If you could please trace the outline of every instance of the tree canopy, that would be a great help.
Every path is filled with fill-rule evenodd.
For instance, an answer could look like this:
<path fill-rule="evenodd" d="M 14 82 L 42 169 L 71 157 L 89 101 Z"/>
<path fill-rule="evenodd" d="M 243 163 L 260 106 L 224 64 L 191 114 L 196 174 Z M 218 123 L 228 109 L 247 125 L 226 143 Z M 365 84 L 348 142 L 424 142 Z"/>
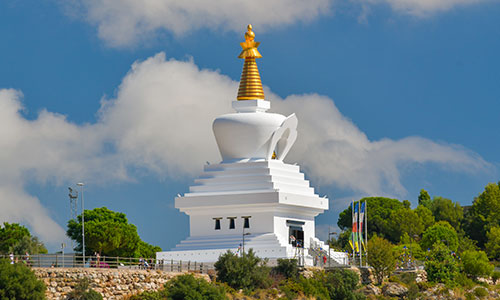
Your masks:
<path fill-rule="evenodd" d="M 15 223 L 10 223 L 4 222 L 2 226 L 4 227 L 0 226 L 0 254 L 4 254 L 13 253 L 17 255 L 22 255 L 27 252 L 31 254 L 47 253 L 47 250 L 44 245 L 40 242 L 36 236 L 32 236 L 27 228 L 19 224 Z"/>
<path fill-rule="evenodd" d="M 383 279 L 387 276 L 395 269 L 396 263 L 396 256 L 394 252 L 393 245 L 388 241 L 383 238 L 379 237 L 375 235 L 369 240 L 368 245 L 368 260 L 373 268 L 375 272 L 377 279 L 378 283 L 382 283 Z"/>
<path fill-rule="evenodd" d="M 436 221 L 447 221 L 455 230 L 459 230 L 460 224 L 463 218 L 463 210 L 459 203 L 455 203 L 449 199 L 441 197 L 436 197 L 432 200 L 431 209 L 432 213 Z"/>
<path fill-rule="evenodd" d="M 367 225 L 369 234 L 375 233 L 380 236 L 388 239 L 393 242 L 397 242 L 393 238 L 392 232 L 394 232 L 390 222 L 391 213 L 396 210 L 404 207 L 403 203 L 396 199 L 381 197 L 367 197 L 360 200 L 361 201 L 367 201 Z M 352 207 L 350 206 L 340 213 L 338 221 L 338 225 L 341 230 L 345 230 L 352 227 Z"/>
<path fill-rule="evenodd" d="M 91 210 L 85 210 L 85 251 L 90 254 L 96 252 L 104 256 L 139 257 L 154 257 L 154 252 L 162 250 L 158 247 L 152 246 L 142 241 L 139 236 L 135 225 L 129 224 L 125 214 L 112 211 L 104 207 Z M 81 215 L 79 215 L 76 220 L 69 220 L 68 225 L 67 236 L 76 241 L 77 245 L 74 250 L 77 251 L 82 251 L 82 232 Z"/>
<path fill-rule="evenodd" d="M 500 182 L 496 184 L 491 183 L 486 186 L 484 191 L 479 196 L 475 198 L 471 207 L 467 214 L 465 222 L 465 230 L 470 237 L 478 242 L 478 246 L 483 247 L 487 241 L 487 237 L 486 235 L 490 228 L 496 226 L 500 226 Z"/>
<path fill-rule="evenodd" d="M 27 267 L 22 264 L 10 264 L 9 260 L 0 259 L 0 299 L 18 299 L 35 300 L 46 299 L 45 294 L 46 285 L 42 281 L 37 279 L 34 273 Z"/>
<path fill-rule="evenodd" d="M 425 249 L 432 249 L 433 245 L 439 242 L 446 244 L 449 249 L 453 251 L 457 251 L 458 247 L 458 236 L 455 230 L 448 222 L 444 221 L 440 221 L 426 230 L 423 234 L 421 242 L 421 246 Z"/>

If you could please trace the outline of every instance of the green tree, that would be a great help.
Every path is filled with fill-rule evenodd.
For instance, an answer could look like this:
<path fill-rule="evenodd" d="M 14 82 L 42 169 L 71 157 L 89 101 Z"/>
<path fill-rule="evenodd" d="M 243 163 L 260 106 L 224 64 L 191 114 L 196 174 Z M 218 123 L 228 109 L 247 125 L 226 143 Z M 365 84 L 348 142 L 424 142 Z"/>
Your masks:
<path fill-rule="evenodd" d="M 447 221 L 451 225 L 458 231 L 460 227 L 460 224 L 463 218 L 463 208 L 457 203 L 453 203 L 453 201 L 449 199 L 441 197 L 434 197 L 433 202 L 432 200 L 431 210 L 434 216 L 436 221 Z"/>
<path fill-rule="evenodd" d="M 457 251 L 460 255 L 461 254 L 465 251 L 474 251 L 478 250 L 477 243 L 476 241 L 469 238 L 464 231 L 460 231 L 458 234 L 458 240 L 459 242 Z"/>
<path fill-rule="evenodd" d="M 429 194 L 426 190 L 422 189 L 421 188 L 418 198 L 418 204 L 430 209 L 432 202 L 431 198 Z"/>
<path fill-rule="evenodd" d="M 104 256 L 138 257 L 145 253 L 149 253 L 155 249 L 160 249 L 142 242 L 139 236 L 135 225 L 129 224 L 125 214 L 112 211 L 104 207 L 85 211 L 85 239 L 86 253 L 92 253 L 97 252 Z M 82 232 L 81 215 L 79 215 L 76 221 L 72 219 L 68 223 L 67 236 L 76 241 L 77 245 L 74 250 L 77 251 L 82 251 Z"/>
<path fill-rule="evenodd" d="M 158 246 L 154 246 L 140 240 L 138 248 L 136 252 L 135 257 L 154 258 L 156 257 L 156 252 L 159 252 L 163 250 Z"/>
<path fill-rule="evenodd" d="M 352 232 L 351 229 L 346 229 L 348 230 L 343 231 L 339 234 L 337 238 L 332 237 L 329 241 L 329 245 L 334 249 L 338 250 L 343 251 L 347 250 L 348 252 L 351 248 L 349 242 L 351 240 L 351 236 Z"/>
<path fill-rule="evenodd" d="M 396 255 L 393 249 L 393 244 L 381 237 L 373 236 L 368 243 L 368 260 L 375 273 L 378 283 L 381 284 L 384 278 L 390 274 L 395 269 L 396 261 Z"/>
<path fill-rule="evenodd" d="M 495 226 L 490 228 L 490 229 L 487 233 L 487 243 L 485 244 L 485 248 L 488 255 L 491 259 L 493 259 L 500 260 L 500 226 Z"/>
<path fill-rule="evenodd" d="M 226 283 L 231 287 L 235 289 L 243 289 L 252 290 L 256 288 L 266 288 L 269 284 L 269 273 L 270 269 L 265 265 L 266 261 L 256 256 L 251 248 L 246 254 L 240 257 L 228 250 L 225 254 L 221 255 L 218 260 L 214 265 L 217 273 L 218 280 Z"/>
<path fill-rule="evenodd" d="M 424 231 L 428 228 L 435 224 L 435 219 L 433 215 L 431 210 L 425 206 L 421 205 L 420 205 L 415 209 L 415 213 L 420 217 L 422 224 L 424 228 L 423 229 Z"/>
<path fill-rule="evenodd" d="M 46 288 L 43 282 L 37 279 L 35 275 L 31 270 L 31 269 L 21 264 L 10 264 L 9 260 L 0 259 L 0 299 L 5 300 L 13 299 L 18 300 L 35 300 L 46 299 L 45 294 L 45 290 Z"/>
<path fill-rule="evenodd" d="M 468 276 L 476 280 L 481 276 L 488 276 L 493 272 L 494 266 L 490 264 L 488 259 L 486 253 L 482 251 L 467 251 L 463 252 L 461 258 L 464 271 Z"/>
<path fill-rule="evenodd" d="M 400 242 L 403 235 L 406 234 L 412 239 L 413 239 L 415 235 L 420 235 L 424 228 L 421 218 L 419 217 L 417 213 L 408 208 L 401 208 L 396 210 L 391 213 L 389 222 L 391 229 L 391 240 L 398 242 Z"/>
<path fill-rule="evenodd" d="M 101 294 L 90 288 L 90 279 L 86 278 L 81 278 L 74 288 L 69 294 L 68 292 L 67 299 L 70 300 L 102 300 L 103 298 Z"/>
<path fill-rule="evenodd" d="M 393 228 L 391 227 L 390 220 L 391 213 L 396 210 L 404 207 L 403 203 L 396 199 L 380 197 L 367 197 L 360 200 L 361 201 L 367 201 L 367 227 L 369 235 L 376 234 L 393 242 L 397 242 L 391 238 L 392 236 Z M 352 208 L 349 206 L 339 214 L 338 225 L 341 230 L 346 230 L 352 228 Z"/>
<path fill-rule="evenodd" d="M 0 225 L 0 254 L 4 254 L 13 253 L 17 255 L 23 255 L 27 252 L 31 254 L 47 253 L 47 250 L 44 245 L 40 242 L 36 236 L 32 236 L 27 228 L 19 224 L 15 223 L 10 223 L 4 222 L 2 228 Z"/>
<path fill-rule="evenodd" d="M 459 270 L 458 264 L 455 258 L 451 253 L 451 251 L 444 243 L 440 242 L 436 242 L 433 248 L 430 252 L 427 260 L 425 263 L 425 269 L 427 273 L 427 279 L 432 282 L 438 282 L 445 283 L 452 282 L 458 274 Z"/>
<path fill-rule="evenodd" d="M 420 243 L 423 249 L 431 249 L 435 243 L 444 243 L 453 251 L 458 251 L 458 236 L 455 230 L 447 221 L 441 221 L 428 228 L 423 234 L 422 239 Z"/>
<path fill-rule="evenodd" d="M 468 211 L 465 222 L 465 230 L 470 237 L 478 242 L 478 246 L 483 248 L 487 241 L 487 237 L 486 235 L 490 228 L 494 226 L 500 226 L 500 183 L 497 184 L 491 183 L 486 186 L 484 191 L 479 196 L 474 199 L 472 207 Z"/>

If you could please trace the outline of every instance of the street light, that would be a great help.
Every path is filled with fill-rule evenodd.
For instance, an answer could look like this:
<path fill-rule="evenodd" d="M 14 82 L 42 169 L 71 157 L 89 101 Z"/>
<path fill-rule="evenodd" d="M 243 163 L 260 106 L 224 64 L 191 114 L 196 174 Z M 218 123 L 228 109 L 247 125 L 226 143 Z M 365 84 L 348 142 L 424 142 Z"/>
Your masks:
<path fill-rule="evenodd" d="M 328 263 L 329 268 L 331 268 L 331 240 L 330 236 L 338 234 L 336 233 L 338 232 L 333 232 L 329 231 L 328 235 L 329 241 L 329 254 L 328 252 L 329 256 Z"/>
<path fill-rule="evenodd" d="M 84 195 L 83 191 L 84 183 L 80 183 L 82 182 L 76 184 L 79 186 L 80 186 L 81 190 L 80 196 L 81 194 L 82 212 L 82 248 L 83 264 L 84 269 L 85 267 L 85 234 L 84 221 L 85 223 L 84 216 Z"/>
<path fill-rule="evenodd" d="M 251 233 L 249 232 L 246 233 L 244 232 L 245 228 L 243 228 L 242 241 L 243 239 L 242 246 L 242 252 L 244 256 L 245 254 L 245 248 L 244 250 L 245 242 L 245 236 L 251 235 Z"/>

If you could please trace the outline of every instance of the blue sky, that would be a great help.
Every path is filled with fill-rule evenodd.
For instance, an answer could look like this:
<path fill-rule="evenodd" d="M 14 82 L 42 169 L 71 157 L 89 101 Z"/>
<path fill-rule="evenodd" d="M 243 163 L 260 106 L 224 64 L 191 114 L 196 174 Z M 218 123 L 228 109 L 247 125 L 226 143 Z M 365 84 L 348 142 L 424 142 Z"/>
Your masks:
<path fill-rule="evenodd" d="M 500 117 L 500 5 L 498 1 L 443 0 L 313 1 L 306 5 L 299 1 L 263 2 L 250 10 L 244 2 L 216 1 L 215 8 L 159 0 L 147 0 L 138 8 L 135 1 L 22 1 L 8 0 L 0 2 L 0 144 L 3 150 L 0 159 L 0 221 L 20 222 L 28 226 L 55 251 L 64 238 L 63 231 L 69 216 L 68 186 L 80 181 L 86 182 L 86 208 L 103 206 L 126 213 L 144 240 L 168 250 L 188 234 L 188 218 L 173 207 L 174 195 L 185 193 L 205 162 L 220 160 L 211 131 L 211 119 L 230 110 L 230 102 L 234 99 L 243 62 L 237 59 L 246 24 L 252 22 L 263 57 L 258 63 L 267 96 L 275 111 L 287 114 L 295 111 L 299 118 L 299 137 L 288 159 L 301 165 L 314 186 L 330 198 L 331 210 L 317 218 L 319 237 L 350 200 L 367 195 L 393 196 L 415 202 L 420 189 L 468 205 L 487 183 L 499 181 Z"/>

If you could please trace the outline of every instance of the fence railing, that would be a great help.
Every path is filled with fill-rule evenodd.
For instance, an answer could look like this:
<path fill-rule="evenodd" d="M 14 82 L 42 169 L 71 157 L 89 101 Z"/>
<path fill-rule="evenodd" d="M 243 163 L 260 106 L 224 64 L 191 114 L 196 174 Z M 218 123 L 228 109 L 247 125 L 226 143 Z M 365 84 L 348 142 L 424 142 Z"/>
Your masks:
<path fill-rule="evenodd" d="M 85 256 L 85 262 L 82 255 L 57 253 L 59 254 L 40 254 L 25 256 L 27 255 L 0 255 L 0 259 L 6 259 L 11 261 L 11 263 L 20 263 L 32 267 L 59 268 L 94 268 L 127 269 L 160 270 L 172 272 L 186 272 L 208 273 L 208 271 L 214 269 L 213 263 L 207 263 L 192 261 L 159 260 L 150 258 L 111 257 L 105 256 Z"/>

